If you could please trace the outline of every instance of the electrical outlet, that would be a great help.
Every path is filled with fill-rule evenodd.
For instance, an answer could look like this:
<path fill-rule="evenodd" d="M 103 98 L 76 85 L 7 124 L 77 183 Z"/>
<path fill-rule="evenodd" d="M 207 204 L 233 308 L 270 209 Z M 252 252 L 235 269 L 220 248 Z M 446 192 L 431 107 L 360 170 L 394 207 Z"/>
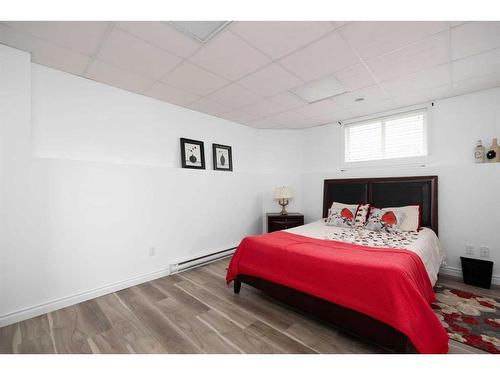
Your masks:
<path fill-rule="evenodd" d="M 474 255 L 475 251 L 474 250 L 474 245 L 467 244 L 469 245 L 465 245 L 465 254 L 468 255 Z"/>
<path fill-rule="evenodd" d="M 489 247 L 485 246 L 481 246 L 480 249 L 480 256 L 484 258 L 489 258 L 490 254 L 489 249 Z"/>
<path fill-rule="evenodd" d="M 156 248 L 154 247 L 150 247 L 149 250 L 149 256 L 155 256 L 156 254 Z"/>

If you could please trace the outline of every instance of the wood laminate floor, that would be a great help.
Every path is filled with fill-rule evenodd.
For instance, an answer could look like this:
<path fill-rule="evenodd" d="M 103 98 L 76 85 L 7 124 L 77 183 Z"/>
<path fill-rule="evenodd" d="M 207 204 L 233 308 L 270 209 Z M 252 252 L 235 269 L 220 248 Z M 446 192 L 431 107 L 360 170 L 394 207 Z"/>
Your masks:
<path fill-rule="evenodd" d="M 276 302 L 250 286 L 243 285 L 240 295 L 234 295 L 232 289 L 225 286 L 224 276 L 229 257 L 201 267 L 132 287 L 8 326 L 0 329 L 0 353 L 384 353 L 383 349 L 364 342 L 333 327 L 297 312 Z M 440 284 L 480 293 L 484 295 L 500 296 L 499 290 L 475 289 L 453 279 L 441 279 Z M 484 352 L 450 340 L 450 353 L 484 353 Z"/>

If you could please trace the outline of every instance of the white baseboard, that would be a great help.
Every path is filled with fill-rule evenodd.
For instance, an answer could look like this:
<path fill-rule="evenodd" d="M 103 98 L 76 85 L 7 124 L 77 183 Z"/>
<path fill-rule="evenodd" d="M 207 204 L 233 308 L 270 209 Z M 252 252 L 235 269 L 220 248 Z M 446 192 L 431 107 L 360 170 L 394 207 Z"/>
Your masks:
<path fill-rule="evenodd" d="M 75 294 L 30 307 L 11 312 L 0 316 L 0 327 L 2 327 L 21 321 L 28 319 L 72 305 L 79 303 L 111 293 L 136 285 L 162 277 L 170 275 L 169 269 L 163 269 L 124 280 L 87 291 Z"/>
<path fill-rule="evenodd" d="M 447 275 L 454 276 L 462 278 L 462 269 L 460 268 L 445 266 L 446 267 L 441 267 L 440 272 L 441 273 Z M 500 285 L 500 275 L 493 275 L 492 278 L 492 284 L 495 285 Z"/>

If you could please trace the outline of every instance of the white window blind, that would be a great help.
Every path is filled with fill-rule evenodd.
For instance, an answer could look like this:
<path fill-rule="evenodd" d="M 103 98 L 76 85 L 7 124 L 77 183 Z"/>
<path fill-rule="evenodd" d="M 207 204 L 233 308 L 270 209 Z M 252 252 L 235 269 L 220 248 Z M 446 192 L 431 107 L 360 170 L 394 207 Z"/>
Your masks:
<path fill-rule="evenodd" d="M 427 154 L 426 139 L 426 110 L 420 110 L 408 113 L 400 114 L 357 123 L 349 124 L 344 126 L 345 142 L 344 146 L 345 154 L 345 162 L 356 162 L 398 158 L 402 158 L 424 156 Z"/>

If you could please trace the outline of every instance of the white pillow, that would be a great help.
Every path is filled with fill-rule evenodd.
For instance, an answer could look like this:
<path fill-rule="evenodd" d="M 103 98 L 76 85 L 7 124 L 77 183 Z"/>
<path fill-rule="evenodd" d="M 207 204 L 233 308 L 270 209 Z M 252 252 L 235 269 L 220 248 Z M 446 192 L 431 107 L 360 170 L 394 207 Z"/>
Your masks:
<path fill-rule="evenodd" d="M 358 204 L 345 204 L 337 202 L 334 202 L 328 212 L 328 217 L 326 220 L 326 225 L 333 226 L 348 228 L 352 228 L 354 225 L 356 214 L 358 208 Z"/>
<path fill-rule="evenodd" d="M 391 210 L 394 212 L 403 213 L 403 219 L 399 227 L 399 230 L 404 231 L 417 231 L 420 227 L 420 205 L 409 205 L 411 206 L 396 207 L 388 208 L 384 208 L 384 210 Z"/>

